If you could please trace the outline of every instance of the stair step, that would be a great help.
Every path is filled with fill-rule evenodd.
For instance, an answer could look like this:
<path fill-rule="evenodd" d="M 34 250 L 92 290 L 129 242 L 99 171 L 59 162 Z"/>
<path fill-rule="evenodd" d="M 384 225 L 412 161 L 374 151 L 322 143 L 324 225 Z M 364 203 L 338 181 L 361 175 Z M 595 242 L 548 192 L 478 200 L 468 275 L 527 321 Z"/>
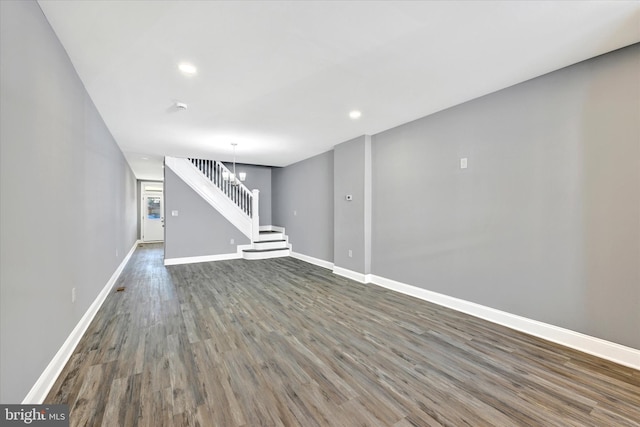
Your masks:
<path fill-rule="evenodd" d="M 288 249 L 287 240 L 281 239 L 283 240 L 269 240 L 265 241 L 263 240 L 254 242 L 253 249 L 259 250 L 276 249 Z"/>
<path fill-rule="evenodd" d="M 271 231 L 284 232 L 284 228 L 282 227 L 270 225 L 262 225 L 258 227 L 260 231 Z"/>
<path fill-rule="evenodd" d="M 287 248 L 276 248 L 274 249 L 263 249 L 265 250 L 253 249 L 243 250 L 243 258 L 250 260 L 265 259 L 289 256 L 291 251 Z"/>
<path fill-rule="evenodd" d="M 275 251 L 282 250 L 282 248 L 274 248 L 270 249 L 246 249 L 242 251 L 245 252 L 254 253 L 263 252 L 270 252 Z"/>
<path fill-rule="evenodd" d="M 267 241 L 280 240 L 284 239 L 284 234 L 283 232 L 273 231 L 259 231 L 258 241 Z"/>

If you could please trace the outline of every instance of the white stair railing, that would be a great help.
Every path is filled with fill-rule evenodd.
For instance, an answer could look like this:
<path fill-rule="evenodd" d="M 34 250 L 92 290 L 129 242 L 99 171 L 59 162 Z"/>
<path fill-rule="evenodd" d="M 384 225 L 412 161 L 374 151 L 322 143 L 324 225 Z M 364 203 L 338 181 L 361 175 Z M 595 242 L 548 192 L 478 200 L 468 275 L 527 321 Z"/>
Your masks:
<path fill-rule="evenodd" d="M 230 176 L 232 175 L 229 169 L 221 162 L 213 160 L 189 158 L 189 161 L 196 167 L 215 185 L 228 197 L 244 212 L 251 217 L 253 212 L 253 205 L 252 201 L 253 197 L 252 191 L 248 189 L 245 185 L 237 181 L 233 183 L 229 180 L 224 180 L 223 176 L 225 172 Z"/>
<path fill-rule="evenodd" d="M 227 172 L 231 176 L 230 171 L 221 162 L 213 160 L 191 158 L 187 159 L 182 159 L 167 157 L 164 162 L 173 171 L 250 239 L 252 243 L 257 241 L 259 236 L 259 190 L 251 191 L 240 182 L 234 183 L 223 179 L 223 173 Z"/>

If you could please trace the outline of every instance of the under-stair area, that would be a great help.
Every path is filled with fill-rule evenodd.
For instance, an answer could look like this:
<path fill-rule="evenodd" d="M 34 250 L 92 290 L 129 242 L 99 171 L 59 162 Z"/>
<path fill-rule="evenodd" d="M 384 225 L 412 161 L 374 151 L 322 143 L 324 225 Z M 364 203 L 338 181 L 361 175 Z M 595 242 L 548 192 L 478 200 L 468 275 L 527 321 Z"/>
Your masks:
<path fill-rule="evenodd" d="M 175 173 L 201 197 L 246 236 L 250 239 L 250 244 L 238 245 L 238 252 L 242 258 L 249 260 L 265 259 L 289 256 L 291 248 L 283 227 L 268 225 L 259 226 L 259 190 L 250 190 L 239 181 L 232 181 L 227 178 L 233 175 L 223 163 L 218 161 L 192 158 L 187 159 L 167 157 L 164 164 Z"/>

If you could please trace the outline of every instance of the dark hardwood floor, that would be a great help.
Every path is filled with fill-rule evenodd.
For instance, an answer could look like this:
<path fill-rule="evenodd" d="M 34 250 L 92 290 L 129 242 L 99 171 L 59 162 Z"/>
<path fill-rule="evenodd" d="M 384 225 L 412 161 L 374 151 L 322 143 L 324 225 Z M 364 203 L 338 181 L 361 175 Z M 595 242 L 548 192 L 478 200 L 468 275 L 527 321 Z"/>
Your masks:
<path fill-rule="evenodd" d="M 330 271 L 290 258 L 255 261 L 239 260 L 163 267 L 161 246 L 148 244 L 137 250 L 45 401 L 71 405 L 71 426 L 305 426 L 640 426 L 640 371 L 627 368 L 466 315 L 372 285 L 364 285 L 333 275 Z M 124 292 L 114 292 L 117 286 L 126 286 Z"/>

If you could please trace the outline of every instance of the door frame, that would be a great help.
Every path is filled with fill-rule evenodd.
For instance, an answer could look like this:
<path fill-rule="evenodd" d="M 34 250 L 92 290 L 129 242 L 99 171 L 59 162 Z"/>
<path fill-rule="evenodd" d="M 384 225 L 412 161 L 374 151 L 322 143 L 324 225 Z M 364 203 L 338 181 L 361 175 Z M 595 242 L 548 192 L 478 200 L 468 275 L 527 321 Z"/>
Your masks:
<path fill-rule="evenodd" d="M 140 240 L 143 242 L 164 242 L 165 235 L 164 226 L 165 215 L 164 208 L 164 182 L 150 181 L 141 181 L 140 194 Z M 144 237 L 145 219 L 146 206 L 145 199 L 148 196 L 157 196 L 160 195 L 162 199 L 161 221 L 163 222 L 163 235 L 162 240 L 145 241 Z"/>

